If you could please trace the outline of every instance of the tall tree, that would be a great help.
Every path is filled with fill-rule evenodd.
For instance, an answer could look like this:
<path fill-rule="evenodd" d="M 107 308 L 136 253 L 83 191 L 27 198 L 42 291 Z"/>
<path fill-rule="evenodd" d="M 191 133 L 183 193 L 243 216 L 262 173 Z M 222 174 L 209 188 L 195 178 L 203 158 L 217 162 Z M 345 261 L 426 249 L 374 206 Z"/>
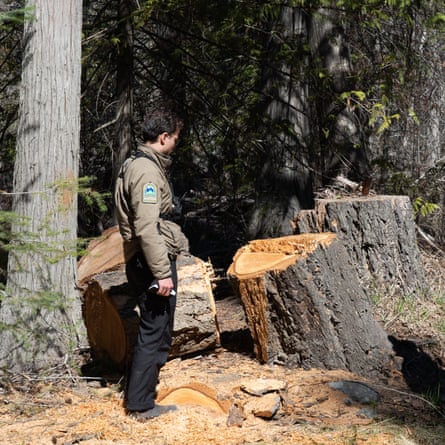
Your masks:
<path fill-rule="evenodd" d="M 113 184 L 114 184 L 121 165 L 130 152 L 133 146 L 132 118 L 133 106 L 133 78 L 134 74 L 133 59 L 133 25 L 132 14 L 136 7 L 134 0 L 120 0 L 118 6 L 118 51 L 116 63 L 117 67 L 116 80 L 116 95 L 117 99 L 116 116 L 116 145 L 113 149 L 114 160 L 113 165 Z"/>
<path fill-rule="evenodd" d="M 300 8 L 293 8 L 284 2 L 281 7 L 277 22 L 271 26 L 275 31 L 268 40 L 265 53 L 273 58 L 274 69 L 268 69 L 265 77 L 266 85 L 263 92 L 267 99 L 265 112 L 272 122 L 278 123 L 277 128 L 281 128 L 279 132 L 266 139 L 264 166 L 258 178 L 256 188 L 258 199 L 250 221 L 250 237 L 289 235 L 293 231 L 290 222 L 301 209 L 311 207 L 312 199 L 311 175 L 308 169 L 308 156 L 307 145 L 310 132 L 310 107 L 308 97 L 308 84 L 303 75 L 304 70 L 308 65 L 308 53 L 303 49 L 308 40 L 308 18 Z M 293 46 L 290 42 L 295 42 Z M 292 53 L 291 57 L 287 53 Z"/>
<path fill-rule="evenodd" d="M 14 194 L 13 209 L 18 219 L 13 223 L 8 265 L 7 290 L 1 303 L 0 314 L 1 337 L 0 346 L 0 365 L 5 369 L 17 371 L 37 370 L 58 364 L 83 340 L 83 327 L 79 297 L 76 288 L 76 260 L 75 249 L 77 234 L 77 188 L 80 123 L 80 90 L 82 5 L 80 0 L 62 0 L 56 1 L 26 0 L 26 7 L 33 11 L 34 18 L 24 23 L 24 48 L 13 190 Z"/>

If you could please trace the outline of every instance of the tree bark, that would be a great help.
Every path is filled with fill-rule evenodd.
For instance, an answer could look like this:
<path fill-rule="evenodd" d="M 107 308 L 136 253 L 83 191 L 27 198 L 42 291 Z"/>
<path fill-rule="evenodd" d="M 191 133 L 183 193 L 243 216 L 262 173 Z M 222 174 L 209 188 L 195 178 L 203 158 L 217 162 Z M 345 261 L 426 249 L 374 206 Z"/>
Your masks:
<path fill-rule="evenodd" d="M 34 370 L 54 366 L 73 352 L 73 348 L 83 343 L 84 335 L 80 303 L 75 287 L 76 280 L 77 190 L 79 147 L 82 1 L 69 0 L 58 2 L 42 2 L 28 0 L 25 6 L 32 11 L 33 19 L 25 22 L 22 76 L 16 156 L 14 174 L 14 200 L 12 209 L 19 217 L 13 225 L 8 264 L 7 296 L 3 298 L 0 313 L 0 323 L 3 327 L 0 345 L 0 366 L 15 371 Z"/>
<path fill-rule="evenodd" d="M 295 229 L 297 233 L 312 233 L 328 231 L 335 232 L 343 241 L 346 249 L 356 268 L 360 282 L 364 283 L 368 287 L 386 288 L 389 292 L 398 289 L 406 294 L 426 287 L 423 270 L 416 238 L 416 233 L 412 206 L 408 196 L 385 196 L 379 195 L 366 197 L 348 197 L 341 199 L 317 199 L 314 210 L 301 211 L 295 220 Z"/>
<path fill-rule="evenodd" d="M 138 308 L 127 308 L 128 295 L 121 236 L 116 226 L 104 232 L 103 236 L 90 244 L 88 252 L 79 262 L 79 285 L 83 301 L 83 311 L 90 345 L 96 357 L 110 359 L 122 369 L 131 358 L 139 327 Z M 216 317 L 216 311 L 211 282 L 213 271 L 212 265 L 194 257 L 179 256 L 177 261 L 178 271 L 178 295 L 173 335 L 173 341 L 169 357 L 184 356 L 214 348 L 220 344 L 220 337 Z"/>

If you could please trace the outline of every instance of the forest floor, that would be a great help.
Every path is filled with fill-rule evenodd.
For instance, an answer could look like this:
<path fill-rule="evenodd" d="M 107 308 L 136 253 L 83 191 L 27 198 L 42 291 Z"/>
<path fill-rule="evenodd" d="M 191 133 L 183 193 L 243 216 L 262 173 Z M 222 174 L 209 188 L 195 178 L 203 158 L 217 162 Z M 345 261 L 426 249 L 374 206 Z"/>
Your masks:
<path fill-rule="evenodd" d="M 416 353 L 410 359 L 415 366 L 391 370 L 384 380 L 370 381 L 341 370 L 293 369 L 278 365 L 259 364 L 253 356 L 251 342 L 240 303 L 233 295 L 217 299 L 217 313 L 221 334 L 222 347 L 202 355 L 169 361 L 161 371 L 159 393 L 160 404 L 175 404 L 177 409 L 158 418 L 142 423 L 126 415 L 122 399 L 122 380 L 121 375 L 103 372 L 100 378 L 80 377 L 74 368 L 66 366 L 53 370 L 44 376 L 13 376 L 9 385 L 0 386 L 0 444 L 34 445 L 39 444 L 129 444 L 179 445 L 210 444 L 232 445 L 249 444 L 325 444 L 410 445 L 427 444 L 445 444 L 445 411 L 438 405 L 440 388 L 416 394 L 410 387 L 411 382 L 437 383 L 444 377 L 445 341 L 445 285 L 441 281 L 445 275 L 445 258 L 423 253 L 425 268 L 434 291 L 430 296 L 374 296 L 377 312 L 388 333 L 414 344 Z M 252 413 L 259 399 L 245 388 L 270 385 L 279 396 L 278 410 L 270 419 Z M 370 404 L 357 402 L 343 392 L 331 388 L 328 383 L 341 380 L 362 382 L 379 394 L 379 400 Z"/>

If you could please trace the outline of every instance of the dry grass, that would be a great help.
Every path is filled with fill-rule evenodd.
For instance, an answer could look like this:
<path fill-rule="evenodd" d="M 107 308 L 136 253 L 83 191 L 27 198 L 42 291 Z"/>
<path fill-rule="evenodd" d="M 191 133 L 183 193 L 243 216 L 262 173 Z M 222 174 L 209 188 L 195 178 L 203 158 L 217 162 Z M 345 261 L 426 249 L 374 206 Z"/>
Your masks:
<path fill-rule="evenodd" d="M 421 250 L 421 257 L 428 290 L 418 290 L 412 293 L 402 294 L 397 290 L 387 293 L 375 291 L 372 297 L 375 304 L 375 309 L 387 333 L 398 337 L 399 339 L 413 341 L 421 352 L 426 354 L 437 366 L 441 373 L 445 372 L 445 257 L 440 253 L 433 252 L 429 250 Z M 433 416 L 430 421 L 416 418 L 407 419 L 402 427 L 399 421 L 392 423 L 389 419 L 384 430 L 390 430 L 395 427 L 400 428 L 400 444 L 417 444 L 437 445 L 445 443 L 445 406 L 439 402 L 439 394 L 423 393 L 409 396 L 425 400 L 432 405 L 432 411 L 437 411 L 437 417 Z M 411 433 L 407 436 L 403 433 L 403 429 Z"/>
<path fill-rule="evenodd" d="M 398 337 L 414 341 L 421 346 L 423 350 L 431 355 L 443 366 L 445 365 L 445 257 L 426 250 L 422 250 L 421 258 L 428 285 L 428 290 L 417 290 L 410 293 L 402 294 L 396 289 L 392 292 L 383 292 L 376 290 L 372 296 L 375 306 L 377 315 L 383 324 L 385 331 Z"/>

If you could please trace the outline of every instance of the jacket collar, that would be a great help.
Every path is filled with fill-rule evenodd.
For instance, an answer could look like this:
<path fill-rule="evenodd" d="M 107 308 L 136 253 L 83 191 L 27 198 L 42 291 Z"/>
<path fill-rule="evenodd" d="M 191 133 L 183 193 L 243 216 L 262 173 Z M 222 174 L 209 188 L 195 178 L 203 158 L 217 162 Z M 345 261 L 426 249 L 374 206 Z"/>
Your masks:
<path fill-rule="evenodd" d="M 138 146 L 138 150 L 142 151 L 142 152 L 146 153 L 155 159 L 156 163 L 165 171 L 169 169 L 172 163 L 172 160 L 170 156 L 159 152 L 152 147 L 147 145 L 142 145 L 142 144 Z"/>

